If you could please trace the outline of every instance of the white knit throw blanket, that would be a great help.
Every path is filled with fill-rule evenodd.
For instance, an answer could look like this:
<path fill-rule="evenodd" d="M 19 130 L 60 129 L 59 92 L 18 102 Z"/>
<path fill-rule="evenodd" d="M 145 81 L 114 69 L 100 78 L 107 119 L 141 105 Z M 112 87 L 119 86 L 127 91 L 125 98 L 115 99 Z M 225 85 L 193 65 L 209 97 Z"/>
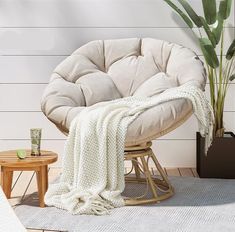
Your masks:
<path fill-rule="evenodd" d="M 125 187 L 124 176 L 124 165 L 123 154 L 126 134 L 128 126 L 136 117 L 148 109 L 157 105 L 177 99 L 187 99 L 191 101 L 195 115 L 198 120 L 200 133 L 206 137 L 206 148 L 208 148 L 212 140 L 213 112 L 203 92 L 198 88 L 191 84 L 186 84 L 179 87 L 170 89 L 157 96 L 151 97 L 129 97 L 107 102 L 103 102 L 87 108 L 82 111 L 71 123 L 70 132 L 65 147 L 61 177 L 57 183 L 51 185 L 45 196 L 45 201 L 47 205 L 56 207 L 67 210 L 73 214 L 91 214 L 98 215 L 107 214 L 111 208 L 124 206 L 124 201 L 121 195 Z"/>

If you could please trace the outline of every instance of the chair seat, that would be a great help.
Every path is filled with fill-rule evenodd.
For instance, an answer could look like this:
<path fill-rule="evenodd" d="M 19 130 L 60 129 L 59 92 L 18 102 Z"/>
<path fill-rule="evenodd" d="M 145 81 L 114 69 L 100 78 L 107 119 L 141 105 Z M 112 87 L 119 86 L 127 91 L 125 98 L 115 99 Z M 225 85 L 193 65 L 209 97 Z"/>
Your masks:
<path fill-rule="evenodd" d="M 126 146 L 136 145 L 147 142 L 164 135 L 181 125 L 185 121 L 191 116 L 192 112 L 192 107 L 191 103 L 187 100 L 182 99 L 178 99 L 159 105 L 147 110 L 143 113 L 129 125 L 127 132 L 126 139 Z M 60 130 L 67 134 L 69 130 L 69 127 L 72 121 L 85 107 L 72 107 L 64 106 L 58 112 L 57 110 L 57 115 L 51 115 L 54 120 L 58 120 L 56 124 Z M 66 122 L 59 121 L 64 118 Z"/>
<path fill-rule="evenodd" d="M 166 134 L 179 126 L 191 116 L 192 112 L 192 107 L 191 103 L 187 100 L 179 99 L 156 106 L 146 111 L 130 124 L 127 131 L 126 142 L 126 146 L 131 146 L 141 144 L 152 140 L 153 139 L 160 137 Z"/>

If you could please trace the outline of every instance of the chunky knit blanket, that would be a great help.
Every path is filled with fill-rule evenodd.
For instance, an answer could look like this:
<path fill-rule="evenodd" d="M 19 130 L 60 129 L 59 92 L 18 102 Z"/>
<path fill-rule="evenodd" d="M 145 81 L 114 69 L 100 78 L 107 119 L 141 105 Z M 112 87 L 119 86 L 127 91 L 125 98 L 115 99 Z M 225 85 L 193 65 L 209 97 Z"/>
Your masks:
<path fill-rule="evenodd" d="M 162 103 L 177 99 L 187 99 L 191 101 L 194 111 L 199 123 L 199 129 L 202 135 L 206 137 L 206 149 L 209 146 L 212 140 L 213 112 L 203 92 L 198 88 L 190 84 L 186 84 L 179 87 L 170 89 L 157 96 L 149 97 L 129 97 L 107 102 L 103 102 L 86 108 L 72 121 L 67 141 L 65 147 L 62 170 L 62 174 L 58 183 L 52 184 L 44 197 L 47 205 L 56 207 L 67 210 L 73 214 L 91 214 L 98 215 L 107 214 L 111 208 L 124 206 L 124 201 L 121 195 L 125 187 L 124 176 L 124 164 L 123 153 L 124 149 L 126 132 L 129 124 L 141 114 L 148 109 Z"/>

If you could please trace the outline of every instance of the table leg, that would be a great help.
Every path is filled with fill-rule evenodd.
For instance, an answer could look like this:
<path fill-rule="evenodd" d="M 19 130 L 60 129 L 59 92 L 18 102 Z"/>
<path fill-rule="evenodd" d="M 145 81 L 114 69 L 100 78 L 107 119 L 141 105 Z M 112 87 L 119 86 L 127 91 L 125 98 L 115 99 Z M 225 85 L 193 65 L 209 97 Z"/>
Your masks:
<path fill-rule="evenodd" d="M 11 196 L 12 178 L 13 180 L 13 171 L 8 171 L 6 167 L 1 167 L 1 182 L 2 188 L 7 198 L 9 199 Z"/>
<path fill-rule="evenodd" d="M 46 164 L 45 166 L 41 166 L 39 170 L 40 171 L 36 171 L 37 179 L 38 191 L 39 199 L 39 203 L 40 207 L 45 207 L 44 198 L 44 196 L 47 190 L 48 186 L 48 167 Z"/>

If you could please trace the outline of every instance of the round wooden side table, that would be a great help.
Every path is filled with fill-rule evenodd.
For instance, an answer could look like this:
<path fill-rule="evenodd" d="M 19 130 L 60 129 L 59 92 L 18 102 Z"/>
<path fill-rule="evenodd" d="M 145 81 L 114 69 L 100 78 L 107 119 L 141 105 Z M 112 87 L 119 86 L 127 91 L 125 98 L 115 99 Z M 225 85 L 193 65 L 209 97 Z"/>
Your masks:
<path fill-rule="evenodd" d="M 39 200 L 39 204 L 41 208 L 45 206 L 44 200 L 44 196 L 47 190 L 48 186 L 48 164 L 56 162 L 58 157 L 57 154 L 51 151 L 41 151 L 41 156 L 31 156 L 31 150 L 26 150 L 27 154 L 26 159 L 19 159 L 16 154 L 17 154 L 17 150 L 12 150 L 8 151 L 4 151 L 0 152 L 1 179 L 2 188 L 7 198 L 11 198 L 11 190 L 13 174 L 14 171 L 36 171 Z"/>

